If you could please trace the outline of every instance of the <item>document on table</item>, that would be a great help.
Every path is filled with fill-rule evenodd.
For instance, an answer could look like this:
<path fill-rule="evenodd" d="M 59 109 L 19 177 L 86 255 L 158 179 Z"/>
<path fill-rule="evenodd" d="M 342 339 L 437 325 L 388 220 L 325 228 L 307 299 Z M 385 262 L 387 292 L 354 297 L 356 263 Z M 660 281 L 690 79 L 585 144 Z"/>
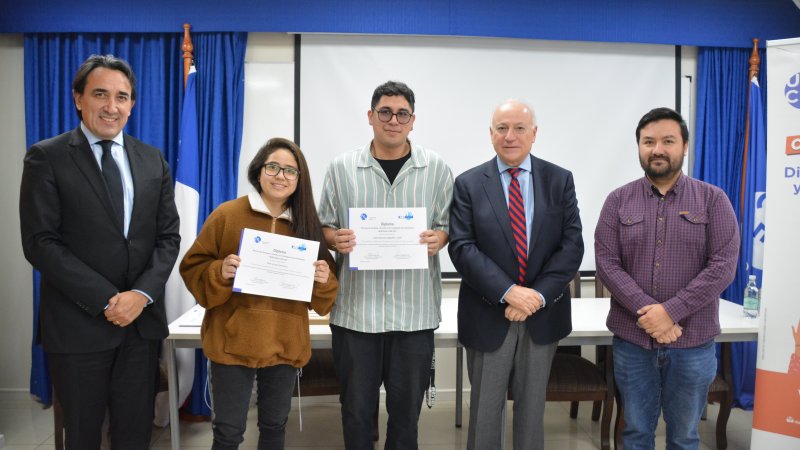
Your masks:
<path fill-rule="evenodd" d="M 194 305 L 190 310 L 183 314 L 180 318 L 180 327 L 200 327 L 204 318 L 205 310 L 202 306 L 198 305 Z"/>
<path fill-rule="evenodd" d="M 349 256 L 350 270 L 426 269 L 428 265 L 427 245 L 420 242 L 420 234 L 427 229 L 426 208 L 349 208 L 349 227 L 355 232 L 356 244 Z"/>
<path fill-rule="evenodd" d="M 313 263 L 317 260 L 319 246 L 318 242 L 250 229 L 243 228 L 239 251 L 241 262 L 236 272 L 232 291 L 244 293 L 310 302 L 312 293 L 315 269 Z"/>

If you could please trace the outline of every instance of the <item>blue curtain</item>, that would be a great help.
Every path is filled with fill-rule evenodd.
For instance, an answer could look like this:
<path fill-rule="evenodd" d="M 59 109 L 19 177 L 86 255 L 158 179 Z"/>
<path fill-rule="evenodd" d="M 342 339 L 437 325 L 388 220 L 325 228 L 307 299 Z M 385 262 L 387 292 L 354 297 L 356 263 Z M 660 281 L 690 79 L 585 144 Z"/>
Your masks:
<path fill-rule="evenodd" d="M 128 61 L 137 75 L 137 100 L 126 128 L 127 132 L 162 150 L 171 167 L 176 168 L 178 149 L 180 110 L 183 94 L 182 61 L 181 55 L 182 33 L 111 34 L 107 33 L 77 34 L 73 33 L 26 34 L 25 39 L 25 109 L 27 146 L 75 128 L 79 124 L 71 94 L 72 77 L 79 66 L 90 54 L 113 54 Z M 197 100 L 200 132 L 201 165 L 200 218 L 201 222 L 219 203 L 236 197 L 238 164 L 243 118 L 245 33 L 198 33 L 193 36 L 198 74 Z M 39 276 L 34 270 L 34 339 L 32 343 L 31 393 L 44 404 L 52 403 L 51 386 L 45 356 L 35 338 L 38 332 Z M 208 414 L 208 408 L 193 408 L 193 414 Z M 205 381 L 205 372 L 195 375 Z M 206 364 L 198 362 L 204 372 Z"/>
<path fill-rule="evenodd" d="M 717 186 L 724 190 L 730 199 L 737 217 L 741 224 L 744 210 L 740 197 L 741 192 L 747 105 L 750 84 L 748 78 L 750 49 L 714 48 L 701 47 L 698 52 L 697 101 L 694 152 L 695 156 L 693 176 Z M 753 408 L 757 343 L 753 342 L 732 344 L 732 365 L 734 405 L 749 410 Z M 747 266 L 740 255 L 736 279 L 722 294 L 723 298 L 741 304 L 747 279 Z M 766 91 L 766 73 L 765 52 L 760 50 L 761 63 L 758 78 L 762 91 Z M 762 108 L 766 112 L 766 96 L 761 98 Z"/>
<path fill-rule="evenodd" d="M 244 93 L 244 60 L 247 42 L 247 33 L 195 33 L 192 37 L 194 48 L 194 58 L 197 71 L 197 101 L 200 156 L 200 207 L 199 217 L 202 222 L 220 203 L 235 198 L 237 193 L 239 154 L 242 136 Z"/>
<path fill-rule="evenodd" d="M 237 193 L 239 156 L 242 136 L 244 90 L 244 59 L 247 41 L 247 33 L 193 33 L 192 38 L 194 46 L 194 60 L 197 71 L 197 100 L 199 159 L 200 166 L 198 232 L 206 218 L 220 203 L 235 198 Z M 196 351 L 194 384 L 187 406 L 189 414 L 207 416 L 211 413 L 206 400 L 207 391 L 207 361 L 200 349 Z"/>

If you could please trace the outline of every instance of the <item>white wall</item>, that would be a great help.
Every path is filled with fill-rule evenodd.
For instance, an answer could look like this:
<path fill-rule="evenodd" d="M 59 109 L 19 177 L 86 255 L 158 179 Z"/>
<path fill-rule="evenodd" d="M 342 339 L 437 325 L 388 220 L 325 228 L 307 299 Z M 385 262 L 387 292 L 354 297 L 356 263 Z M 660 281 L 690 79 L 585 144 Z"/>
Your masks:
<path fill-rule="evenodd" d="M 30 264 L 24 259 L 21 246 L 18 209 L 19 187 L 21 179 L 22 162 L 26 148 L 25 143 L 23 56 L 23 35 L 0 34 L 0 136 L 4 136 L 0 155 L 0 212 L 0 236 L 0 259 L 2 266 L 0 273 L 0 349 L 0 398 L 7 396 L 27 396 L 30 367 L 30 352 L 32 337 L 32 273 Z"/>

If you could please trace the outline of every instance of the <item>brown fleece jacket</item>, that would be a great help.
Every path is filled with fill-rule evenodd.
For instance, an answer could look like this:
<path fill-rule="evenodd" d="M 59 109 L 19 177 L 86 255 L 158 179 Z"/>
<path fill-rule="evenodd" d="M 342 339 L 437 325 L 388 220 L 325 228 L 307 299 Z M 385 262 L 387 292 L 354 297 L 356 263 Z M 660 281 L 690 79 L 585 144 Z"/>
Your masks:
<path fill-rule="evenodd" d="M 285 363 L 298 368 L 307 363 L 311 355 L 308 312 L 309 304 L 303 302 L 232 292 L 233 279 L 224 280 L 221 275 L 222 262 L 227 255 L 237 254 L 242 230 L 248 228 L 292 236 L 291 223 L 283 218 L 276 219 L 267 214 L 252 210 L 247 195 L 220 205 L 207 219 L 200 233 L 180 264 L 180 272 L 188 289 L 206 310 L 201 331 L 203 348 L 207 357 L 216 363 L 261 368 Z M 315 282 L 310 305 L 318 314 L 325 315 L 331 310 L 337 293 L 338 283 L 332 267 L 328 281 L 324 283 Z"/>

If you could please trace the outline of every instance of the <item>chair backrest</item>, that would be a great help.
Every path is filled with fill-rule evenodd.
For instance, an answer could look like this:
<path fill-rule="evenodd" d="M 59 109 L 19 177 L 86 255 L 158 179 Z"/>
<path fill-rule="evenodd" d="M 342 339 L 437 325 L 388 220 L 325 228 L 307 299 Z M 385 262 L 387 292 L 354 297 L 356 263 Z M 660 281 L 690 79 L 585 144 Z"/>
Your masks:
<path fill-rule="evenodd" d="M 611 294 L 598 275 L 596 273 L 595 278 L 595 297 L 600 298 L 610 298 Z"/>
<path fill-rule="evenodd" d="M 581 294 L 580 273 L 576 271 L 576 273 L 572 279 L 569 283 L 569 290 L 571 298 L 580 298 Z M 580 346 L 558 346 L 557 349 L 557 353 L 569 354 L 579 356 L 581 355 L 581 350 Z"/>
<path fill-rule="evenodd" d="M 581 283 L 580 272 L 576 272 L 573 278 L 569 284 L 570 294 L 571 298 L 581 298 Z"/>

